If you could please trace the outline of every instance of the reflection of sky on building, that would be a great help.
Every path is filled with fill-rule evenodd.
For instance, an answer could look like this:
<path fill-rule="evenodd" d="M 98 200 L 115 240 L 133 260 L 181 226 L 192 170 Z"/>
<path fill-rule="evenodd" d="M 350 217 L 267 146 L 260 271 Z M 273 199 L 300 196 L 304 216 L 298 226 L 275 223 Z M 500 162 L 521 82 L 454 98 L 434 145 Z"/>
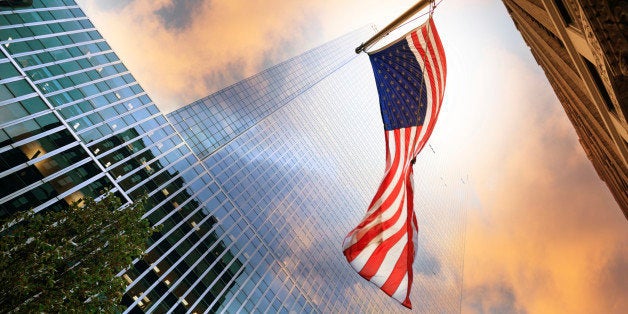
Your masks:
<path fill-rule="evenodd" d="M 199 156 L 203 158 L 285 104 L 299 95 L 308 88 L 328 75 L 334 70 L 355 56 L 347 43 L 358 42 L 349 38 L 362 38 L 369 35 L 368 27 L 358 31 L 365 35 L 361 36 L 356 32 L 350 35 L 336 39 L 334 45 L 324 45 L 309 51 L 286 62 L 274 66 L 261 73 L 244 80 L 188 105 L 185 110 L 178 110 L 169 114 L 173 120 L 179 121 L 177 130 L 185 136 L 188 142 Z M 325 61 L 311 62 L 316 59 Z"/>
<path fill-rule="evenodd" d="M 343 238 L 361 219 L 384 171 L 384 137 L 370 65 L 365 55 L 355 56 L 345 65 L 326 62 L 331 56 L 305 54 L 174 112 L 168 116 L 188 141 L 196 141 L 195 152 L 203 156 L 206 167 L 246 221 L 244 237 L 257 240 L 255 250 L 245 254 L 243 274 L 238 277 L 234 288 L 227 293 L 224 309 L 250 311 L 285 308 L 299 311 L 346 312 L 368 312 L 401 310 L 400 306 L 366 282 L 350 269 L 341 252 Z M 462 283 L 463 235 L 469 187 L 459 170 L 449 169 L 440 156 L 427 147 L 415 168 L 416 206 L 420 227 L 420 245 L 415 266 L 415 280 L 412 299 L 418 311 L 459 312 Z M 314 85 L 284 99 L 279 99 L 268 110 L 269 115 L 254 111 L 256 101 L 274 93 L 278 82 L 296 81 L 300 83 L 299 78 L 285 75 L 304 72 L 294 67 L 315 67 L 329 65 L 328 75 L 319 81 L 303 83 Z M 204 143 L 197 138 L 212 136 L 203 131 L 202 124 L 211 125 L 208 115 L 228 116 L 235 113 L 244 121 L 252 121 L 250 128 L 231 128 L 233 133 L 224 138 L 212 139 Z M 353 52 L 351 48 L 338 49 L 340 45 L 354 46 L 354 33 L 340 42 L 333 42 L 324 49 Z M 229 95 L 237 106 L 225 112 L 216 95 Z M 261 96 L 253 99 L 239 97 L 236 86 L 248 86 L 248 93 Z M 271 81 L 277 69 L 291 69 L 289 73 L 281 72 L 281 81 Z M 223 144 L 221 148 L 210 154 L 206 153 Z"/>

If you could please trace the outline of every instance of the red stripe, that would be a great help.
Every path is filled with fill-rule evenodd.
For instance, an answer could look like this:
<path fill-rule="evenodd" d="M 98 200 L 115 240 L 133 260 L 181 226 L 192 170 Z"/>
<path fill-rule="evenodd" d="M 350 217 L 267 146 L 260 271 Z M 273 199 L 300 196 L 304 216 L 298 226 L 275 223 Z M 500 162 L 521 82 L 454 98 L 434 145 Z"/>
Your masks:
<path fill-rule="evenodd" d="M 409 308 L 412 308 L 412 306 L 409 298 L 411 290 L 410 288 L 413 281 L 413 270 L 412 266 L 414 261 L 415 252 L 414 241 L 414 233 L 418 231 L 414 228 L 413 224 L 416 220 L 415 214 L 413 210 L 414 206 L 413 201 L 414 195 L 413 193 L 412 182 L 410 182 L 412 176 L 409 175 L 407 178 L 406 192 L 408 207 L 409 208 L 408 213 L 406 224 L 407 229 L 408 243 L 407 245 L 409 254 L 406 254 L 407 263 L 408 285 L 406 293 L 406 299 L 403 303 L 403 305 Z"/>
<path fill-rule="evenodd" d="M 384 193 L 390 185 L 395 187 L 393 189 L 389 194 L 382 202 L 378 208 L 370 213 L 369 216 L 364 218 L 363 222 L 358 225 L 354 230 L 361 228 L 367 225 L 380 215 L 395 200 L 401 188 L 400 186 L 404 175 L 407 175 L 408 161 L 411 159 L 410 156 L 414 156 L 414 147 L 416 144 L 418 135 L 422 127 L 413 127 L 417 129 L 412 146 L 406 144 L 404 155 L 401 154 L 400 141 L 401 129 L 394 130 L 396 149 L 394 158 L 394 164 L 392 168 L 388 170 L 378 189 L 377 193 L 369 206 L 369 210 L 371 210 L 377 201 L 381 199 Z M 401 156 L 404 156 L 402 173 L 400 175 L 397 182 L 392 182 L 397 172 L 391 172 L 397 170 L 401 161 Z M 404 133 L 405 143 L 409 143 L 412 132 L 412 126 L 411 128 L 405 128 Z M 390 131 L 386 133 L 389 134 Z"/>
<path fill-rule="evenodd" d="M 413 32 L 412 35 L 413 44 L 419 53 L 424 62 L 425 67 L 424 72 L 424 76 L 426 75 L 425 72 L 427 72 L 427 76 L 430 78 L 430 82 L 434 81 L 432 79 L 433 75 L 431 66 L 428 66 L 427 57 L 426 53 L 420 43 L 417 32 Z M 434 83 L 430 84 L 431 94 L 432 95 L 431 99 L 427 99 L 432 103 L 431 106 L 432 112 L 429 114 L 431 115 L 430 124 L 432 124 L 434 120 L 436 107 L 435 100 L 435 92 Z M 421 139 L 419 145 L 415 154 L 417 154 L 421 151 L 428 137 L 426 133 Z"/>
<path fill-rule="evenodd" d="M 391 226 L 395 223 L 390 223 L 393 218 L 381 223 L 372 226 L 366 230 L 361 230 L 378 218 L 380 220 L 384 212 L 395 210 L 390 207 L 402 191 L 403 182 L 407 181 L 409 165 L 406 162 L 396 183 L 391 182 L 396 172 L 390 172 L 384 179 L 379 189 L 385 188 L 394 184 L 394 188 L 380 206 L 361 222 L 351 233 L 357 233 L 352 235 L 357 241 L 345 250 L 345 255 L 351 263 L 360 253 L 375 237 L 381 233 L 383 225 Z M 406 129 L 404 133 L 406 142 L 410 142 L 411 130 Z M 399 207 L 393 216 L 396 222 L 400 213 Z M 400 135 L 400 130 L 395 130 L 395 135 Z M 402 157 L 399 153 L 396 157 Z M 396 158 L 397 162 L 401 158 Z M 396 140 L 397 144 L 400 141 Z"/>
<path fill-rule="evenodd" d="M 383 222 L 374 225 L 369 228 L 364 234 L 360 234 L 362 230 L 358 230 L 356 237 L 358 241 L 345 250 L 345 255 L 350 263 L 371 243 L 371 241 L 375 238 L 383 233 L 383 231 L 389 228 L 395 224 L 399 219 L 405 202 L 401 202 L 401 204 L 396 210 L 389 207 L 391 204 L 385 207 L 383 206 L 381 207 L 386 209 L 386 211 L 395 210 L 394 215 L 389 219 Z"/>
<path fill-rule="evenodd" d="M 386 169 L 386 173 L 383 181 L 390 180 L 394 177 L 394 172 L 391 172 L 392 169 L 397 169 L 399 164 L 401 153 L 400 155 L 399 138 L 400 129 L 396 129 L 394 130 L 385 132 L 386 136 L 386 142 L 389 142 L 390 133 L 392 132 L 394 137 L 394 141 L 396 144 L 395 150 L 395 154 L 390 158 L 394 158 L 392 166 Z M 375 202 L 381 198 L 387 187 L 382 181 L 379 188 L 377 192 L 368 208 L 370 209 L 374 206 Z M 389 147 L 387 144 L 386 149 L 387 156 L 390 156 Z"/>
<path fill-rule="evenodd" d="M 445 54 L 443 45 L 435 25 L 433 19 L 430 19 L 431 31 L 433 35 L 436 45 L 440 58 L 441 62 L 441 66 L 443 70 L 443 74 L 444 78 L 446 78 L 447 68 L 447 66 Z M 443 86 L 442 90 L 444 91 L 445 84 L 443 84 Z"/>
<path fill-rule="evenodd" d="M 442 95 L 441 91 L 442 83 L 441 78 L 440 71 L 437 67 L 438 62 L 435 51 L 428 33 L 428 28 L 423 28 L 421 32 L 426 44 L 427 49 L 429 53 L 426 57 L 426 66 L 428 63 L 432 70 L 430 76 L 435 76 L 437 85 L 431 90 L 433 91 L 432 96 L 437 107 L 436 112 L 440 109 L 440 105 L 442 100 Z M 433 81 L 433 77 L 429 78 Z"/>
<path fill-rule="evenodd" d="M 403 249 L 402 253 L 400 257 L 397 261 L 394 267 L 395 271 L 390 275 L 386 282 L 382 285 L 381 289 L 387 294 L 391 296 L 396 292 L 400 285 L 406 273 L 405 270 L 410 269 L 412 264 L 407 264 L 408 248 L 408 244 L 407 242 Z M 403 269 L 405 271 L 399 271 Z"/>
<path fill-rule="evenodd" d="M 400 241 L 403 238 L 407 231 L 402 228 L 389 238 L 378 245 L 367 261 L 363 267 L 359 272 L 361 276 L 370 281 L 372 277 L 376 274 L 380 267 L 383 261 L 392 247 Z M 397 269 L 393 269 L 392 273 L 396 273 Z"/>

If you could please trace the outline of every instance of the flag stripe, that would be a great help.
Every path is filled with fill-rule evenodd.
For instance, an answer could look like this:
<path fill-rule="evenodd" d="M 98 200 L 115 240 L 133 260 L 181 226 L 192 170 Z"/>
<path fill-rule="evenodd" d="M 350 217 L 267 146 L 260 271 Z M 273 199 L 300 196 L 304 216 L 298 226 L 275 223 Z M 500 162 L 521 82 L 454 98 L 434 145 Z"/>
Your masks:
<path fill-rule="evenodd" d="M 381 230 L 386 230 L 381 228 L 381 221 L 387 221 L 389 217 L 396 213 L 390 210 L 383 212 L 386 208 L 398 208 L 397 204 L 401 203 L 403 196 L 400 192 L 404 189 L 404 180 L 397 180 L 393 189 L 388 191 L 384 199 L 376 209 L 378 209 L 370 215 L 355 229 L 362 233 L 356 236 L 349 244 L 353 246 L 352 251 L 360 250 L 373 241 L 377 235 L 384 234 Z M 407 140 L 400 141 L 402 131 L 407 134 L 416 134 L 416 131 L 405 129 L 407 130 L 396 130 L 386 132 L 387 137 L 393 136 L 396 140 L 392 141 L 400 143 L 399 150 L 409 151 L 404 146 Z M 401 166 L 407 163 L 408 157 L 398 153 L 396 157 L 406 157 L 406 158 L 396 158 L 395 161 Z M 388 175 L 393 174 L 397 174 L 401 177 L 404 171 L 397 171 L 393 173 L 389 172 Z M 356 257 L 357 255 L 348 255 L 347 258 L 351 261 Z"/>

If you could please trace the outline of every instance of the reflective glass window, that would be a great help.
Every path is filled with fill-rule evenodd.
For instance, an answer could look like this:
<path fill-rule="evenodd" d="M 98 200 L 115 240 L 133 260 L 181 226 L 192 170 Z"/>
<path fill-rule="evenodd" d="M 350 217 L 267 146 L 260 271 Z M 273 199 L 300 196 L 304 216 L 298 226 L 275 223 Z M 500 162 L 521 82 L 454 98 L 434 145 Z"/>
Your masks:
<path fill-rule="evenodd" d="M 27 99 L 21 101 L 17 101 L 0 107 L 0 124 L 1 124 L 17 119 L 48 109 L 45 103 L 38 97 L 35 97 Z"/>
<path fill-rule="evenodd" d="M 17 76 L 21 75 L 20 74 L 16 68 L 9 62 L 2 62 L 4 63 L 0 63 L 0 80 L 1 80 Z"/>
<path fill-rule="evenodd" d="M 28 137 L 44 132 L 60 125 L 61 125 L 60 121 L 52 113 L 46 115 L 25 121 L 21 123 L 9 126 L 2 129 L 1 131 L 6 133 L 12 140 L 12 143 Z"/>

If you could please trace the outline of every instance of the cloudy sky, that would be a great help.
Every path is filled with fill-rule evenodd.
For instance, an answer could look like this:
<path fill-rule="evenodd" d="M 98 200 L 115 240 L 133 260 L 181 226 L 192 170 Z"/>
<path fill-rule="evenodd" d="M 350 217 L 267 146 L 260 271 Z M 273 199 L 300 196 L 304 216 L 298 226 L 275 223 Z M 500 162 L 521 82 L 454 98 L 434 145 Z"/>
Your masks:
<path fill-rule="evenodd" d="M 504 312 L 531 313 L 618 313 L 628 305 L 628 223 L 579 145 L 577 136 L 539 66 L 535 62 L 500 0 L 444 0 L 434 16 L 448 56 L 449 73 L 444 115 L 437 126 L 435 136 L 447 136 L 459 153 L 450 157 L 455 166 L 467 169 L 475 185 L 481 206 L 468 213 L 464 279 L 463 312 L 474 313 Z M 289 0 L 118 0 L 78 0 L 104 36 L 160 108 L 166 113 L 295 55 L 369 23 L 382 27 L 414 3 L 410 0 Z"/>

